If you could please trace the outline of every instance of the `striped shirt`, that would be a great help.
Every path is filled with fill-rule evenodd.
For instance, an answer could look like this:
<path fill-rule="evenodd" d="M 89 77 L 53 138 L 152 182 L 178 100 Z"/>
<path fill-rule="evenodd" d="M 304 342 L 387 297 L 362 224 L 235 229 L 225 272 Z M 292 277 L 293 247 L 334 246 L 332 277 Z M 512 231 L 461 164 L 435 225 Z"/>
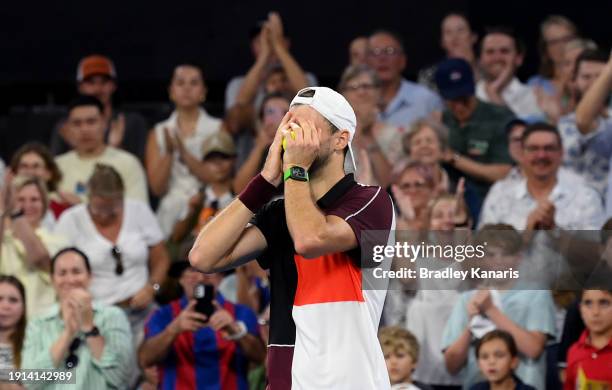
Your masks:
<path fill-rule="evenodd" d="M 92 356 L 86 342 L 82 342 L 75 352 L 78 357 L 78 365 L 71 370 L 76 379 L 76 384 L 59 384 L 47 383 L 29 384 L 27 389 L 61 389 L 82 390 L 123 389 L 127 388 L 134 359 L 130 327 L 126 317 L 122 310 L 113 306 L 106 306 L 94 303 L 93 307 L 94 315 L 94 323 L 98 328 L 104 340 L 104 348 L 101 358 L 97 359 Z M 22 369 L 55 369 L 52 360 L 50 350 L 64 329 L 64 325 L 58 305 L 54 304 L 46 314 L 28 322 L 22 360 Z M 66 370 L 63 359 L 57 370 Z"/>
<path fill-rule="evenodd" d="M 194 332 L 182 332 L 174 341 L 164 360 L 158 365 L 159 381 L 159 389 L 170 390 L 190 390 L 194 389 L 217 390 L 248 390 L 247 374 L 249 362 L 238 342 L 225 339 L 220 331 L 214 331 L 209 325 Z M 185 308 L 188 304 L 188 299 L 184 296 L 160 308 L 149 319 L 145 328 L 145 338 L 149 339 L 162 333 L 170 324 Z M 248 333 L 259 338 L 259 332 L 255 313 L 246 306 L 232 303 L 224 298 L 221 293 L 217 293 L 216 300 L 219 306 L 226 310 L 238 321 L 242 321 L 246 325 Z"/>

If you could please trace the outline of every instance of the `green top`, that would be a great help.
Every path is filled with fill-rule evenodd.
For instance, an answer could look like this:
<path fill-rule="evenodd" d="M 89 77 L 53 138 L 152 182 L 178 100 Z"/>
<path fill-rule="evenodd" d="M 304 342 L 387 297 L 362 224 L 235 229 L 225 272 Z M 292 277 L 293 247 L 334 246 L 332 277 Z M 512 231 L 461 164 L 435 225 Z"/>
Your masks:
<path fill-rule="evenodd" d="M 461 127 L 455 117 L 447 109 L 443 114 L 443 122 L 449 129 L 449 146 L 455 151 L 480 163 L 502 163 L 511 164 L 512 160 L 509 155 L 507 136 L 504 130 L 506 125 L 514 118 L 514 114 L 507 108 L 478 100 L 475 110 L 465 125 Z M 483 196 L 488 190 L 490 184 L 473 178 L 465 177 L 471 181 Z"/>
<path fill-rule="evenodd" d="M 96 359 L 91 355 L 86 342 L 82 342 L 76 353 L 79 360 L 78 365 L 72 370 L 76 380 L 76 384 L 54 384 L 50 383 L 28 384 L 27 389 L 68 389 L 75 390 L 120 389 L 127 388 L 131 369 L 134 363 L 134 355 L 131 332 L 127 318 L 120 308 L 112 306 L 106 306 L 94 303 L 94 323 L 99 329 L 105 343 L 103 353 L 100 359 Z M 53 366 L 50 349 L 64 329 L 64 324 L 59 311 L 59 305 L 54 304 L 46 314 L 28 322 L 23 350 L 22 363 L 22 369 L 49 369 L 66 370 L 63 359 L 57 368 Z"/>

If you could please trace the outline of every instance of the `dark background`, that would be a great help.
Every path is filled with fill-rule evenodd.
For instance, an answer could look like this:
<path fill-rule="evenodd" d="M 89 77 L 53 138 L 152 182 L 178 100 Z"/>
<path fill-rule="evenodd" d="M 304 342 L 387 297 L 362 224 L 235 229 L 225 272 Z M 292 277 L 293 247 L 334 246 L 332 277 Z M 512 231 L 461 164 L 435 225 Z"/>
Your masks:
<path fill-rule="evenodd" d="M 466 13 L 478 33 L 487 25 L 504 24 L 513 26 L 527 43 L 529 52 L 519 75 L 524 79 L 537 72 L 537 42 L 539 23 L 548 14 L 559 13 L 573 20 L 584 35 L 607 48 L 612 38 L 612 1 L 597 1 L 587 0 L 564 3 L 557 1 L 496 1 L 438 0 L 420 1 L 358 0 L 350 1 L 315 0 L 306 2 L 286 1 L 179 1 L 158 3 L 126 0 L 107 0 L 103 2 L 69 1 L 33 2 L 4 0 L 1 8 L 0 39 L 2 54 L 0 64 L 0 131 L 10 138 L 6 114 L 22 114 L 35 106 L 39 113 L 65 103 L 74 96 L 76 65 L 79 59 L 88 54 L 99 53 L 110 56 L 115 62 L 118 74 L 119 88 L 116 97 L 124 103 L 167 102 L 166 88 L 173 66 L 182 61 L 196 61 L 204 66 L 209 88 L 207 108 L 215 115 L 222 115 L 225 84 L 232 76 L 245 73 L 253 62 L 249 46 L 248 33 L 254 22 L 265 17 L 270 9 L 279 11 L 290 35 L 293 54 L 305 69 L 317 75 L 322 85 L 335 86 L 339 75 L 347 62 L 347 46 L 352 38 L 381 27 L 398 31 L 405 40 L 408 65 L 406 76 L 413 79 L 420 67 L 433 63 L 443 55 L 439 45 L 439 27 L 442 16 L 452 10 Z"/>

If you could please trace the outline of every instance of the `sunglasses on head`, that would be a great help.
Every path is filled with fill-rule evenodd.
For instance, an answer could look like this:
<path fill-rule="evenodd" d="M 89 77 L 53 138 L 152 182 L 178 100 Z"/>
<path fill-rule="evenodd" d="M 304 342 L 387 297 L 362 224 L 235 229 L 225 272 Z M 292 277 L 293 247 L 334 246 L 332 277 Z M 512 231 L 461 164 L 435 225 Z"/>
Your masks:
<path fill-rule="evenodd" d="M 69 347 L 69 354 L 65 361 L 65 366 L 67 369 L 71 369 L 76 368 L 79 362 L 79 359 L 75 352 L 80 347 L 81 343 L 81 339 L 79 338 L 75 338 L 71 343 Z"/>
<path fill-rule="evenodd" d="M 124 271 L 124 268 L 122 260 L 122 255 L 120 250 L 116 245 L 111 248 L 111 253 L 112 257 L 116 260 L 115 273 L 117 275 L 122 275 Z"/>

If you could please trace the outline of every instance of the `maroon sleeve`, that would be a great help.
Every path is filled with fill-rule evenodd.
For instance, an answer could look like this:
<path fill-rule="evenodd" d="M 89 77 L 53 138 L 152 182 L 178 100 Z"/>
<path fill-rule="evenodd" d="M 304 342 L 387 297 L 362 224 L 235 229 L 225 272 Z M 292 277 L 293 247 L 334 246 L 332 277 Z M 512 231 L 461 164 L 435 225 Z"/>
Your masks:
<path fill-rule="evenodd" d="M 360 247 L 362 244 L 362 233 L 369 230 L 386 231 L 384 241 L 380 244 L 385 244 L 388 237 L 388 233 L 392 228 L 394 217 L 393 205 L 390 196 L 381 187 L 365 186 L 358 185 L 346 194 L 334 207 L 327 211 L 327 215 L 335 215 L 345 220 L 351 227 L 355 235 Z"/>

